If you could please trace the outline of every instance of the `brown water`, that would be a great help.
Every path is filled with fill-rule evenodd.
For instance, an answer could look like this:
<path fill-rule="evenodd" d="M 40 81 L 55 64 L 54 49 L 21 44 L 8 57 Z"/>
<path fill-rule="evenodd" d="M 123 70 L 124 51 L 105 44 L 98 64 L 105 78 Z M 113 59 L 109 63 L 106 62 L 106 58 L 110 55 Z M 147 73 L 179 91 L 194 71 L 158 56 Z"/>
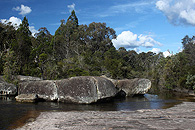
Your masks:
<path fill-rule="evenodd" d="M 0 129 L 13 129 L 21 126 L 30 121 L 34 121 L 37 116 L 38 116 L 40 112 L 49 111 L 121 111 L 123 110 L 128 111 L 132 111 L 142 109 L 164 109 L 172 107 L 177 104 L 182 103 L 183 99 L 187 100 L 188 99 L 178 96 L 172 94 L 162 93 L 163 94 L 156 95 L 146 94 L 143 96 L 139 96 L 127 98 L 119 99 L 114 99 L 113 101 L 88 105 L 68 104 L 61 103 L 55 102 L 50 102 L 28 103 L 20 103 L 16 102 L 14 98 L 6 97 L 0 97 Z M 194 101 L 193 98 L 192 101 Z"/>

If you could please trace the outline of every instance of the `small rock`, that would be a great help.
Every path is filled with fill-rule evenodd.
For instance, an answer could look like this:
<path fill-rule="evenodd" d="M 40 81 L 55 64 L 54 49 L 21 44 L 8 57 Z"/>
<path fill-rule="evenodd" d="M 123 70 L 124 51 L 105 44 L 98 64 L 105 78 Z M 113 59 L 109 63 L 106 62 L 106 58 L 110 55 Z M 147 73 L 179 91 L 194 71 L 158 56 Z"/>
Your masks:
<path fill-rule="evenodd" d="M 15 97 L 16 101 L 21 102 L 36 102 L 37 99 L 38 101 L 38 96 L 35 94 L 21 94 Z"/>

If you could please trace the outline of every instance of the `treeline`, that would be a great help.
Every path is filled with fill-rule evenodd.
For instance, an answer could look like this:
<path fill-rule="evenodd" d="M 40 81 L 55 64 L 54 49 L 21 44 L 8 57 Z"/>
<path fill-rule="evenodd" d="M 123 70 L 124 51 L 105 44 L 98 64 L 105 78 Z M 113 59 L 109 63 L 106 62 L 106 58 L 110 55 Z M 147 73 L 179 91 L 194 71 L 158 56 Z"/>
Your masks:
<path fill-rule="evenodd" d="M 12 26 L 11 23 L 6 24 L 0 23 L 0 72 L 8 82 L 17 82 L 15 75 L 28 75 L 41 77 L 43 79 L 60 79 L 75 76 L 98 76 L 105 75 L 108 77 L 116 79 L 130 78 L 146 78 L 151 79 L 154 85 L 159 85 L 163 88 L 173 89 L 177 87 L 182 88 L 195 89 L 195 46 L 194 41 L 195 37 L 190 38 L 187 36 L 182 39 L 183 51 L 170 57 L 165 58 L 162 53 L 157 54 L 150 52 L 137 54 L 134 50 L 128 51 L 122 47 L 117 50 L 113 45 L 112 39 L 116 37 L 115 31 L 104 23 L 96 23 L 94 22 L 88 25 L 79 25 L 77 16 L 73 10 L 67 21 L 61 19 L 61 25 L 56 31 L 54 35 L 51 35 L 49 31 L 44 27 L 39 29 L 39 32 L 33 37 L 29 29 L 29 24 L 27 19 L 25 16 L 21 24 L 17 29 Z"/>

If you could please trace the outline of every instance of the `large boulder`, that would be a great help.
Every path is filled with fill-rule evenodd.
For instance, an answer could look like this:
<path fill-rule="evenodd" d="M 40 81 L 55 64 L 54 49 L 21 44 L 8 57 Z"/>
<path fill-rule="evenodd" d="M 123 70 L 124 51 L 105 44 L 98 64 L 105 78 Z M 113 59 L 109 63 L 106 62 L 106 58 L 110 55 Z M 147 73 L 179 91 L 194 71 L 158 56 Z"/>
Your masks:
<path fill-rule="evenodd" d="M 118 80 L 116 87 L 120 90 L 124 92 L 125 92 L 126 96 L 132 96 L 138 94 L 138 95 L 140 94 L 144 94 L 148 92 L 148 91 L 151 87 L 151 81 L 148 79 L 142 79 L 137 78 L 133 79 L 128 79 L 122 80 Z"/>
<path fill-rule="evenodd" d="M 48 101 L 54 101 L 58 99 L 57 86 L 56 86 L 54 81 L 50 80 L 40 80 L 36 81 L 31 81 L 23 82 L 19 83 L 18 89 L 18 93 L 19 95 L 24 94 L 28 97 L 29 94 L 34 94 L 38 96 L 38 98 Z M 23 97 L 24 99 L 24 96 Z"/>
<path fill-rule="evenodd" d="M 25 95 L 27 96 L 30 94 L 34 94 L 38 96 L 36 97 L 43 99 L 47 101 L 52 101 L 57 100 L 63 102 L 74 103 L 89 104 L 95 102 L 99 101 L 97 100 L 113 97 L 119 92 L 111 81 L 101 77 L 83 76 L 80 77 L 75 77 L 67 79 L 52 81 L 54 80 L 48 80 L 32 81 L 22 82 L 19 84 L 18 93 L 19 95 L 23 94 L 22 98 L 24 99 Z M 24 101 L 26 100 L 21 100 Z"/>
<path fill-rule="evenodd" d="M 114 85 L 111 81 L 101 77 L 83 76 L 79 77 L 73 77 L 73 78 L 56 81 L 56 85 L 58 86 L 58 91 L 59 101 L 65 102 L 69 102 L 80 103 L 89 104 L 95 102 L 99 101 L 98 100 L 107 98 L 114 97 L 118 92 Z"/>
<path fill-rule="evenodd" d="M 10 96 L 18 94 L 17 93 L 17 87 L 13 84 L 5 82 L 2 76 L 0 78 L 0 95 L 3 96 Z"/>

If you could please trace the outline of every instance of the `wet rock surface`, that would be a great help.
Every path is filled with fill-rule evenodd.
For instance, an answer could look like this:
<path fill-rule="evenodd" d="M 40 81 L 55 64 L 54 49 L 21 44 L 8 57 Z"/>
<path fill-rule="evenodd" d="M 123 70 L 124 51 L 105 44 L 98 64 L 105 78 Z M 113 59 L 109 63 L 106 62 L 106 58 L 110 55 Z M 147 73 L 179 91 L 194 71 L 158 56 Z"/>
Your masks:
<path fill-rule="evenodd" d="M 45 112 L 41 113 L 39 117 L 33 122 L 27 124 L 18 130 L 24 130 L 33 129 L 31 130 L 42 129 L 54 130 L 62 129 L 71 130 L 75 129 L 84 130 L 89 130 L 93 129 L 98 130 L 124 130 L 141 129 L 146 130 L 144 129 L 157 130 L 155 129 L 162 130 L 168 129 L 175 130 L 175 129 L 186 130 L 184 129 L 193 130 L 195 127 L 195 102 L 185 102 L 172 108 L 166 109 L 141 110 L 133 111 L 111 111 L 105 112 L 97 111 L 75 112 Z"/>

